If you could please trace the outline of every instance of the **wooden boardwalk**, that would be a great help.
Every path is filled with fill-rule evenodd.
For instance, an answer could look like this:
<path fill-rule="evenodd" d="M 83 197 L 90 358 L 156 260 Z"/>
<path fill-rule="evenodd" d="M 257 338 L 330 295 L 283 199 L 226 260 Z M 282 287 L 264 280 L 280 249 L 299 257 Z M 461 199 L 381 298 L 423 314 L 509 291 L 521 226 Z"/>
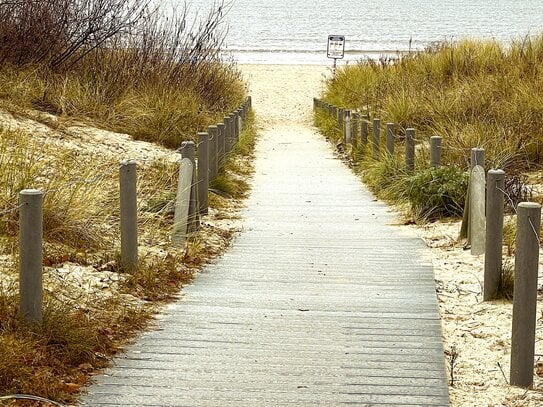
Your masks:
<path fill-rule="evenodd" d="M 265 131 L 258 147 L 254 188 L 244 213 L 245 228 L 225 255 L 207 268 L 185 292 L 182 300 L 168 308 L 160 323 L 160 330 L 146 334 L 91 387 L 83 403 L 90 406 L 334 406 L 348 405 L 371 406 L 449 406 L 443 349 L 432 268 L 422 241 L 402 235 L 392 226 L 387 226 L 392 220 L 386 206 L 374 200 L 352 173 L 333 156 L 331 148 L 309 127 L 271 128 Z"/>

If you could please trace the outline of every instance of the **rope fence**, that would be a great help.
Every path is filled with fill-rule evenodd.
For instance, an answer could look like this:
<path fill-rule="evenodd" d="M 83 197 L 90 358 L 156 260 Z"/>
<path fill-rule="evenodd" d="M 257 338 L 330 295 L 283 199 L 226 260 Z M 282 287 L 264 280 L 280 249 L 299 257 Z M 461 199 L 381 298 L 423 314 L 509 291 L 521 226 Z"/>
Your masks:
<path fill-rule="evenodd" d="M 535 331 L 539 254 L 540 244 L 541 205 L 533 202 L 522 202 L 515 206 L 511 198 L 505 191 L 505 172 L 500 169 L 491 169 L 485 174 L 485 157 L 483 148 L 471 148 L 471 157 L 465 160 L 471 164 L 470 177 L 461 230 L 461 237 L 466 237 L 473 255 L 484 255 L 484 301 L 490 301 L 496 299 L 502 275 L 503 221 L 505 198 L 509 200 L 517 216 L 517 228 L 515 262 L 510 383 L 522 387 L 530 387 L 533 383 L 533 371 L 535 348 Z M 368 112 L 352 111 L 332 105 L 314 97 L 313 107 L 315 111 L 320 111 L 332 117 L 342 136 L 342 140 L 346 147 L 351 146 L 354 152 L 359 143 L 369 147 L 372 158 L 379 161 L 383 154 L 381 150 L 381 121 L 375 116 L 372 121 Z M 412 174 L 415 170 L 415 144 L 422 141 L 415 137 L 415 128 L 407 128 L 403 140 L 405 147 L 405 171 Z M 442 137 L 435 135 L 429 139 L 430 158 L 429 163 L 432 169 L 440 167 L 442 154 L 444 149 Z M 395 146 L 394 142 L 401 137 L 395 134 L 395 123 L 387 123 L 384 142 L 387 156 L 394 157 Z"/>

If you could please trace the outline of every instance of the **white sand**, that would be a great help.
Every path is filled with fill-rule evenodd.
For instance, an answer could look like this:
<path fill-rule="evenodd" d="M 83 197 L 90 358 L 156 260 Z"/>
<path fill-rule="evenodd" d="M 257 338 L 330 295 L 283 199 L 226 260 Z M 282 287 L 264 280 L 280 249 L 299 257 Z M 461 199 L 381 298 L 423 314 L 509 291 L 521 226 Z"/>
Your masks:
<path fill-rule="evenodd" d="M 510 341 L 511 329 L 511 302 L 482 303 L 482 279 L 483 257 L 472 257 L 456 240 L 460 226 L 458 222 L 440 222 L 423 226 L 401 226 L 405 233 L 422 237 L 427 242 L 434 266 L 445 348 L 449 353 L 454 346 L 459 354 L 454 369 L 455 384 L 450 390 L 451 406 L 543 406 L 543 394 L 538 386 L 543 385 L 540 379 L 535 375 L 536 389 L 528 391 L 509 386 L 506 382 L 509 378 Z M 271 137 L 279 132 L 294 131 L 298 128 L 311 125 L 312 98 L 320 96 L 323 85 L 322 80 L 331 74 L 330 68 L 315 66 L 258 65 L 242 65 L 242 71 L 249 82 L 256 112 L 265 137 Z M 543 328 L 538 320 L 536 354 L 543 355 Z"/>

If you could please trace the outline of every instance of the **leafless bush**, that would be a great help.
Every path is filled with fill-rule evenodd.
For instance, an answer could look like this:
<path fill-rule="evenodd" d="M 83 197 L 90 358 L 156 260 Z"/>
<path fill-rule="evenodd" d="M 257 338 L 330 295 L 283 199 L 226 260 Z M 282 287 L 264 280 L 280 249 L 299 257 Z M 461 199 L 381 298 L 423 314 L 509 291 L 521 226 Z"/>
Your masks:
<path fill-rule="evenodd" d="M 514 212 L 519 203 L 522 202 L 531 200 L 533 193 L 533 189 L 528 183 L 527 177 L 522 174 L 508 174 L 505 178 L 505 183 L 504 188 L 506 209 L 510 212 Z"/>
<path fill-rule="evenodd" d="M 189 138 L 196 132 L 222 117 L 224 112 L 239 104 L 244 92 L 240 74 L 233 64 L 223 59 L 221 53 L 227 30 L 222 22 L 231 4 L 221 0 L 213 4 L 208 14 L 189 22 L 186 6 L 171 11 L 151 6 L 151 0 L 13 0 L 0 0 L 0 73 L 0 87 L 8 97 L 23 105 L 57 114 L 94 119 L 112 129 L 129 133 L 138 138 L 157 141 L 170 146 L 177 146 L 180 137 Z M 25 79 L 22 87 L 20 77 L 31 78 L 33 82 Z"/>
<path fill-rule="evenodd" d="M 88 55 L 95 53 L 95 57 L 103 57 L 104 53 L 122 51 L 123 62 L 136 69 L 136 74 L 163 74 L 166 69 L 171 79 L 178 79 L 180 72 L 187 66 L 196 67 L 200 64 L 215 60 L 223 44 L 225 31 L 219 28 L 227 6 L 222 2 L 215 3 L 208 17 L 200 23 L 188 28 L 186 7 L 179 10 L 164 11 L 151 5 L 150 0 L 18 0 L 12 1 L 0 0 L 0 64 L 8 63 L 16 66 L 41 63 L 57 72 L 72 68 Z"/>
<path fill-rule="evenodd" d="M 133 32 L 149 12 L 149 0 L 14 0 L 16 1 L 0 1 L 0 62 L 4 63 L 8 62 L 17 65 L 32 63 L 44 63 L 52 67 L 71 66 L 92 50 L 104 45 L 111 38 L 128 35 Z"/>

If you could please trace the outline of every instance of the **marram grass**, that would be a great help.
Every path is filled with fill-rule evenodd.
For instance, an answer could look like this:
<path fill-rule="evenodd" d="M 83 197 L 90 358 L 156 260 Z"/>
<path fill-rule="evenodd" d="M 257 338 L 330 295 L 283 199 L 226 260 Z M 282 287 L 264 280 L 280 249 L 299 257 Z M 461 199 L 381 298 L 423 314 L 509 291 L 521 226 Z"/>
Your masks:
<path fill-rule="evenodd" d="M 380 162 L 371 158 L 371 146 L 362 147 L 353 154 L 352 160 L 365 181 L 381 198 L 400 203 L 409 203 L 414 216 L 425 219 L 441 216 L 458 215 L 462 209 L 466 185 L 464 172 L 469 168 L 470 150 L 475 147 L 485 148 L 486 168 L 503 168 L 507 174 L 516 176 L 521 172 L 538 167 L 543 159 L 541 152 L 543 145 L 543 34 L 504 46 L 495 41 L 466 40 L 454 43 L 437 44 L 422 52 L 391 61 L 363 61 L 339 69 L 336 77 L 328 80 L 322 98 L 328 103 L 349 109 L 369 112 L 372 118 L 380 118 L 382 123 L 395 122 L 398 137 L 395 157 L 389 157 L 382 153 Z M 408 127 L 416 128 L 416 172 L 412 175 L 404 171 L 403 138 Z M 428 167 L 429 137 L 439 134 L 443 139 L 441 159 L 443 165 L 452 169 L 438 174 Z M 333 120 L 320 111 L 316 115 L 316 124 L 328 139 L 339 141 L 341 136 Z M 433 186 L 438 178 L 443 180 L 445 186 L 435 189 L 436 195 L 430 194 L 424 180 L 428 179 Z M 455 201 L 439 201 L 444 196 Z"/>
<path fill-rule="evenodd" d="M 509 172 L 518 172 L 539 163 L 542 159 L 540 151 L 543 140 L 543 35 L 536 37 L 529 37 L 506 46 L 494 41 L 465 40 L 457 43 L 441 43 L 424 52 L 411 55 L 396 61 L 384 63 L 365 61 L 339 69 L 335 79 L 329 79 L 323 97 L 330 103 L 352 109 L 369 110 L 374 117 L 379 117 L 382 123 L 395 122 L 401 135 L 408 126 L 417 129 L 417 139 L 427 140 L 431 135 L 441 135 L 443 139 L 443 163 L 456 165 L 466 168 L 471 147 L 484 147 L 489 167 L 500 167 Z"/>

